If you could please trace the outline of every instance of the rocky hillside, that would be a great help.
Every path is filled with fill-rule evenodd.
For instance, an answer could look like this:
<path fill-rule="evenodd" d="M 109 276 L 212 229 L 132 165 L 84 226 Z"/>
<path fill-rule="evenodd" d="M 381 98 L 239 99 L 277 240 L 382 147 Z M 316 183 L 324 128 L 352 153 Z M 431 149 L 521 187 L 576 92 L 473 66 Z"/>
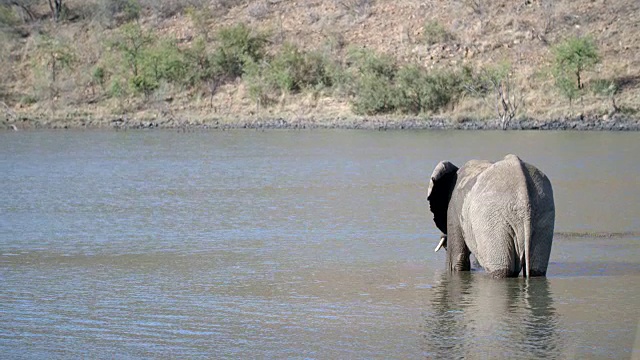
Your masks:
<path fill-rule="evenodd" d="M 317 123 L 356 122 L 378 117 L 424 119 L 435 117 L 446 122 L 493 121 L 500 116 L 500 95 L 517 105 L 513 120 L 607 119 L 618 116 L 637 119 L 640 108 L 640 2 L 633 0 L 554 1 L 460 0 L 434 1 L 334 0 L 235 0 L 196 1 L 68 0 L 58 21 L 53 21 L 46 1 L 23 1 L 24 8 L 0 1 L 0 64 L 4 70 L 0 76 L 0 118 L 6 126 L 113 126 L 128 121 L 166 126 L 225 124 L 276 118 Z M 361 78 L 364 68 L 354 63 L 352 54 L 359 49 L 391 62 L 395 70 L 415 65 L 419 74 L 459 74 L 461 80 L 446 91 L 460 91 L 441 106 L 418 106 L 405 111 L 399 106 L 360 109 L 357 103 L 368 85 Z M 553 69 L 558 44 L 571 39 L 591 39 L 597 50 L 598 61 L 581 73 L 583 87 L 571 96 L 562 90 Z M 210 61 L 218 64 L 224 51 L 220 33 L 242 23 L 264 42 L 263 54 L 250 65 L 245 61 L 237 76 L 204 68 Z M 265 87 L 267 83 L 282 84 L 282 78 L 271 79 L 267 69 L 276 69 L 278 55 L 284 51 L 308 60 L 308 54 L 321 55 L 324 66 L 330 62 L 333 73 L 322 67 L 326 81 L 310 82 L 304 86 Z M 137 73 L 139 67 L 150 68 L 174 55 L 179 68 L 193 67 L 201 70 L 196 80 L 184 80 L 190 73 L 176 70 L 151 82 Z M 158 58 L 135 60 L 126 42 L 147 36 L 152 40 L 139 46 L 175 46 L 175 52 L 159 52 Z M 478 83 L 478 79 L 500 66 L 504 69 L 495 89 Z M 591 90 L 603 81 L 610 91 Z M 404 91 L 398 81 L 393 91 Z M 388 79 L 400 79 L 395 72 Z"/>

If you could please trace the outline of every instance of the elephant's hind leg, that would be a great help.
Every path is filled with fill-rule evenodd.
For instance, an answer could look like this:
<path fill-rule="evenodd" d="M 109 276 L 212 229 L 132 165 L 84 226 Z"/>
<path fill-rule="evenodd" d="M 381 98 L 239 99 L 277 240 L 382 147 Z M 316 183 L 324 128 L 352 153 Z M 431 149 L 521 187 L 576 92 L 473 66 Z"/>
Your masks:
<path fill-rule="evenodd" d="M 483 268 L 494 278 L 500 278 L 517 277 L 521 268 L 519 255 L 518 257 L 513 240 L 513 233 L 509 227 L 497 225 L 483 231 L 477 231 L 474 233 L 477 246 L 477 252 L 476 256 Z"/>
<path fill-rule="evenodd" d="M 534 277 L 539 276 L 546 276 L 551 250 L 554 228 L 553 224 L 554 218 L 554 212 L 548 212 L 544 215 L 540 216 L 533 231 L 531 246 L 531 258 L 530 256 L 531 267 L 530 276 Z"/>
<path fill-rule="evenodd" d="M 507 278 L 518 277 L 519 274 L 517 272 L 507 269 L 502 269 L 498 270 L 495 270 L 490 272 L 491 277 L 496 278 Z"/>

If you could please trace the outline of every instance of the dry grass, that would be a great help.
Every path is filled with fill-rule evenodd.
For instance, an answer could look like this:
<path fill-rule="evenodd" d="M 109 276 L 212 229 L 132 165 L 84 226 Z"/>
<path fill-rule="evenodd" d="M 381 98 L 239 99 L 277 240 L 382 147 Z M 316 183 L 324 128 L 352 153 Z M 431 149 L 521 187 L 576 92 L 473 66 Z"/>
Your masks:
<path fill-rule="evenodd" d="M 467 65 L 477 69 L 502 61 L 511 62 L 518 86 L 525 95 L 524 115 L 542 118 L 559 117 L 580 112 L 604 114 L 610 111 L 610 99 L 588 94 L 571 107 L 554 89 L 553 81 L 547 73 L 551 57 L 550 46 L 570 36 L 590 36 L 596 40 L 603 61 L 596 70 L 586 74 L 586 82 L 598 78 L 614 79 L 622 85 L 616 102 L 623 109 L 638 109 L 640 104 L 640 3 L 635 0 L 608 1 L 598 0 L 587 2 L 541 0 L 526 2 L 457 0 L 432 2 L 367 0 L 303 0 L 295 2 L 272 0 L 239 1 L 221 0 L 204 2 L 172 1 L 164 3 L 147 0 L 140 22 L 158 34 L 173 37 L 185 46 L 201 34 L 214 34 L 221 28 L 241 21 L 271 34 L 269 51 L 276 52 L 283 43 L 293 43 L 306 50 L 320 50 L 339 58 L 349 46 L 365 47 L 394 56 L 400 63 L 415 62 L 429 69 L 456 68 Z M 264 116 L 269 117 L 342 117 L 351 115 L 347 98 L 333 98 L 328 94 L 306 93 L 281 97 L 272 107 L 257 107 L 240 81 L 223 86 L 212 99 L 196 90 L 189 93 L 177 87 L 165 87 L 152 99 L 107 99 L 101 96 L 91 77 L 92 67 L 110 55 L 103 41 L 114 31 L 92 18 L 55 24 L 43 19 L 37 25 L 45 32 L 70 42 L 76 50 L 77 62 L 61 87 L 61 97 L 32 104 L 27 98 L 41 99 L 45 86 L 42 74 L 34 70 L 33 62 L 38 30 L 31 31 L 31 36 L 25 39 L 15 37 L 2 43 L 0 66 L 11 69 L 0 76 L 0 99 L 17 112 L 62 116 L 73 112 L 97 117 L 123 113 L 162 116 L 181 114 L 199 114 L 226 117 Z M 456 119 L 493 117 L 495 113 L 479 99 L 467 98 L 444 115 Z M 425 25 L 427 21 L 438 22 L 452 39 L 444 41 L 425 41 Z M 99 1 L 68 0 L 67 5 L 73 11 Z M 209 15 L 198 20 L 183 5 L 193 6 Z M 44 17 L 49 10 L 42 5 L 33 10 Z"/>

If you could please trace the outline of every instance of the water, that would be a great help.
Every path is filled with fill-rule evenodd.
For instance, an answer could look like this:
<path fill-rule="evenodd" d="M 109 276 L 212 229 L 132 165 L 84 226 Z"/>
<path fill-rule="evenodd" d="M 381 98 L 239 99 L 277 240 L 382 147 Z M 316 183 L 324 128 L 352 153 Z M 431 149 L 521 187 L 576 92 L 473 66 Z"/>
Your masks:
<path fill-rule="evenodd" d="M 169 132 L 36 131 L 0 134 L 0 354 L 1 358 L 396 358 L 400 359 L 449 358 L 640 358 L 639 306 L 640 284 L 640 208 L 638 184 L 640 177 L 640 135 L 635 133 L 491 132 L 250 131 L 183 133 Z M 547 279 L 492 280 L 480 271 L 452 276 L 444 272 L 444 253 L 432 253 L 439 235 L 431 220 L 425 198 L 427 179 L 438 160 L 448 159 L 460 165 L 470 158 L 498 159 L 511 152 L 540 167 L 552 180 L 556 201 L 556 232 Z"/>

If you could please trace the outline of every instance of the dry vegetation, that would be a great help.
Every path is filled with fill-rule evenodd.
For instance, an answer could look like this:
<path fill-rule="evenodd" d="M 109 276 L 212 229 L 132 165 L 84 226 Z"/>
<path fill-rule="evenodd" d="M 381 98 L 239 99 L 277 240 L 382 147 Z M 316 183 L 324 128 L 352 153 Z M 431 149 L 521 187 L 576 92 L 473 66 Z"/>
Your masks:
<path fill-rule="evenodd" d="M 640 3 L 636 0 L 604 1 L 536 0 L 522 1 L 455 0 L 439 1 L 327 0 L 167 0 L 66 0 L 54 15 L 48 1 L 0 1 L 0 122 L 15 124 L 22 119 L 40 119 L 46 126 L 71 123 L 92 126 L 110 126 L 115 119 L 139 118 L 170 126 L 262 118 L 309 119 L 313 121 L 332 121 L 366 115 L 430 117 L 435 115 L 454 121 L 502 117 L 498 100 L 506 91 L 509 103 L 501 111 L 512 109 L 514 118 L 560 119 L 581 114 L 606 118 L 617 112 L 637 119 L 640 108 Z M 572 37 L 593 39 L 601 61 L 581 75 L 585 87 L 571 103 L 556 86 L 552 70 L 554 46 Z M 220 34 L 240 24 L 246 25 L 250 38 L 265 42 L 258 55 L 236 57 L 241 71 L 235 75 L 219 69 L 229 65 L 229 55 Z M 387 100 L 395 105 L 370 107 L 361 94 L 381 86 L 380 79 L 363 76 L 374 59 L 394 68 L 386 79 L 393 83 L 391 91 L 403 91 L 403 101 Z M 487 73 L 496 74 L 497 64 L 507 71 L 484 87 L 476 81 Z M 410 80 L 417 78 L 436 84 L 415 95 Z M 423 97 L 443 89 L 453 94 L 451 99 L 425 101 Z M 152 78 L 142 76 L 140 66 L 155 74 Z M 589 91 L 590 84 L 599 85 L 602 91 Z M 302 69 L 293 75 L 289 70 L 293 65 Z M 444 80 L 458 76 L 459 81 L 449 84 Z M 602 90 L 602 84 L 614 86 L 613 91 Z"/>

